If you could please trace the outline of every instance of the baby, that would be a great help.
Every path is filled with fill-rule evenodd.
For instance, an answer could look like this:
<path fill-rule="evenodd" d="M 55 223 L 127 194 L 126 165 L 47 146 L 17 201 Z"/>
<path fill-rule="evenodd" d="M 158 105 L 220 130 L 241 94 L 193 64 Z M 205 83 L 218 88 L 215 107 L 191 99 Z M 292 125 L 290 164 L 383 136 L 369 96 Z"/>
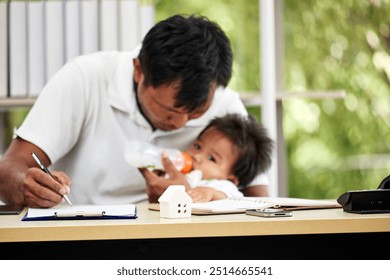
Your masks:
<path fill-rule="evenodd" d="M 222 199 L 230 197 L 239 197 L 244 195 L 239 191 L 238 186 L 245 187 L 259 174 L 264 172 L 271 166 L 271 155 L 273 147 L 273 142 L 267 135 L 265 128 L 258 124 L 255 118 L 250 115 L 246 117 L 238 114 L 230 114 L 213 119 L 209 124 L 199 135 L 196 141 L 185 151 L 193 160 L 193 170 L 187 176 L 187 180 L 192 188 L 191 190 L 187 191 L 192 198 L 194 202 L 202 202 Z"/>

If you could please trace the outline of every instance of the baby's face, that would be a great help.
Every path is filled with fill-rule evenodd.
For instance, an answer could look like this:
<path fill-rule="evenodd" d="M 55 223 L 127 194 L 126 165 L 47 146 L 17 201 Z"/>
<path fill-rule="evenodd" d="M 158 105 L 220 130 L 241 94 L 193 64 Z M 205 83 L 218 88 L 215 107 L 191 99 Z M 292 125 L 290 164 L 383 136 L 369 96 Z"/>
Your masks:
<path fill-rule="evenodd" d="M 232 168 L 239 155 L 237 147 L 225 136 L 221 132 L 214 128 L 211 128 L 203 133 L 201 137 L 194 142 L 186 151 L 193 159 L 193 169 L 197 169 L 202 171 L 203 177 L 202 179 L 219 179 L 230 180 L 237 185 L 237 178 L 232 173 Z"/>

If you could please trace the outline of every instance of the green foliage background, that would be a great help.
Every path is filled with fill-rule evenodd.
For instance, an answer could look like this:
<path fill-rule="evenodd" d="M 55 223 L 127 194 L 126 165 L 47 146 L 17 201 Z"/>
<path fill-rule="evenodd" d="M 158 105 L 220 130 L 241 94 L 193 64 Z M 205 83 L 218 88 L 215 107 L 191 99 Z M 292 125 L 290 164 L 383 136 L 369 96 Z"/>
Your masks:
<path fill-rule="evenodd" d="M 347 94 L 345 99 L 291 99 L 283 102 L 283 117 L 288 159 L 288 195 L 297 197 L 318 198 L 335 198 L 348 189 L 375 189 L 382 178 L 389 174 L 390 127 L 390 27 L 387 15 L 390 10 L 390 0 L 355 1 L 351 0 L 339 1 L 289 0 L 284 2 L 284 90 L 289 91 L 326 91 L 344 89 Z M 234 76 L 229 86 L 239 91 L 260 91 L 261 87 L 260 82 L 258 21 L 259 9 L 257 0 L 161 0 L 155 1 L 156 11 L 156 20 L 161 20 L 174 14 L 201 14 L 218 23 L 225 31 L 231 40 L 234 53 Z M 259 108 L 249 108 L 251 113 L 260 116 Z"/>

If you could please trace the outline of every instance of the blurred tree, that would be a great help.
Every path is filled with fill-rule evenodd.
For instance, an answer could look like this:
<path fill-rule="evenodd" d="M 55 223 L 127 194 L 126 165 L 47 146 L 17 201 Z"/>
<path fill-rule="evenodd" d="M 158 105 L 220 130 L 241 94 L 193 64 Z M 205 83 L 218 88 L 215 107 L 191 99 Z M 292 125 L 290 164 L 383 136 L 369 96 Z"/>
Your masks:
<path fill-rule="evenodd" d="M 345 100 L 336 101 L 332 100 L 315 101 L 309 100 L 292 100 L 284 103 L 284 127 L 288 145 L 289 171 L 289 190 L 292 195 L 306 197 L 333 198 L 350 189 L 369 189 L 376 188 L 382 178 L 389 174 L 390 162 L 389 152 L 390 148 L 389 136 L 390 116 L 390 66 L 389 49 L 390 45 L 389 26 L 384 20 L 390 7 L 390 1 L 317 1 L 285 1 L 284 17 L 285 21 L 285 85 L 288 90 L 316 90 L 345 89 L 347 93 Z"/>

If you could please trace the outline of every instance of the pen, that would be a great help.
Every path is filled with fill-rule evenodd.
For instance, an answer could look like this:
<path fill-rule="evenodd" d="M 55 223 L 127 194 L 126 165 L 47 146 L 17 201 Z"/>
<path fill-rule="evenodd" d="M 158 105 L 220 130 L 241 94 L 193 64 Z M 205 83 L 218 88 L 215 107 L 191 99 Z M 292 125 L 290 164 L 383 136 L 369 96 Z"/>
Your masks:
<path fill-rule="evenodd" d="M 43 171 L 48 174 L 54 179 L 57 181 L 57 180 L 51 173 L 48 169 L 43 163 L 37 155 L 33 152 L 31 154 L 34 159 L 38 164 Z M 73 205 L 69 199 L 66 194 L 64 195 L 62 195 L 66 202 L 71 206 Z"/>

